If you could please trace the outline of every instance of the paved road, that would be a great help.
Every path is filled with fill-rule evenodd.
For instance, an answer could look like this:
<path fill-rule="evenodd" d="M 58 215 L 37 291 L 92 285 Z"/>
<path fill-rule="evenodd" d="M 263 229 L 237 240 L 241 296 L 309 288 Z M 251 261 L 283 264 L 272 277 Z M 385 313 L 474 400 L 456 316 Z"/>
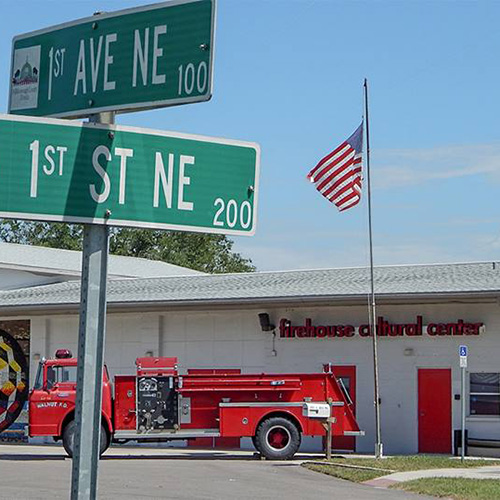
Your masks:
<path fill-rule="evenodd" d="M 414 500 L 427 498 L 403 492 L 379 489 L 336 479 L 307 470 L 300 466 L 300 461 L 286 462 L 274 462 L 255 460 L 250 452 L 215 452 L 184 450 L 114 448 L 109 450 L 100 462 L 99 477 L 99 497 L 106 500 L 125 499 L 225 500 L 282 500 L 322 500 L 334 498 L 354 500 Z M 60 447 L 8 446 L 0 445 L 0 500 L 65 499 L 69 497 L 71 464 Z"/>

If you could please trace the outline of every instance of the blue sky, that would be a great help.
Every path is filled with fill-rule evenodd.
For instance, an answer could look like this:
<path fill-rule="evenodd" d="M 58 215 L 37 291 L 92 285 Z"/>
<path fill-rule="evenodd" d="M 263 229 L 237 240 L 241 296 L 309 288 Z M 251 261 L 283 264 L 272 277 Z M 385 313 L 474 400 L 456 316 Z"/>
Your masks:
<path fill-rule="evenodd" d="M 118 124 L 122 124 L 256 141 L 262 148 L 259 219 L 256 236 L 235 238 L 235 249 L 253 260 L 259 270 L 362 266 L 368 263 L 366 196 L 358 206 L 340 214 L 304 178 L 317 161 L 346 138 L 359 124 L 362 114 L 362 81 L 366 76 L 370 85 L 370 124 L 372 156 L 374 264 L 396 264 L 496 260 L 500 255 L 500 149 L 499 104 L 500 2 L 486 1 L 219 0 L 218 7 L 214 77 L 214 97 L 210 102 L 118 116 Z M 85 0 L 4 2 L 0 22 L 0 67 L 4 68 L 4 78 L 0 80 L 0 112 L 6 112 L 12 36 L 89 15 L 98 10 L 110 11 L 142 4 L 138 1 Z"/>

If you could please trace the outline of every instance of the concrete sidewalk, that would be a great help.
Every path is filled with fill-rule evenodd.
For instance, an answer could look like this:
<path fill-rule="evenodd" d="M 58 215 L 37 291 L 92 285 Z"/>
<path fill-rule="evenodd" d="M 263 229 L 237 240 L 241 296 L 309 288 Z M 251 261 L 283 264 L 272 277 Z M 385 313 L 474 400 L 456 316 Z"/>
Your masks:
<path fill-rule="evenodd" d="M 496 479 L 500 480 L 500 466 L 485 466 L 474 468 L 460 468 L 438 469 L 421 470 L 401 472 L 394 473 L 367 481 L 362 484 L 364 484 L 376 487 L 387 487 L 397 483 L 409 481 L 422 478 L 447 477 L 451 477 L 473 479 Z"/>

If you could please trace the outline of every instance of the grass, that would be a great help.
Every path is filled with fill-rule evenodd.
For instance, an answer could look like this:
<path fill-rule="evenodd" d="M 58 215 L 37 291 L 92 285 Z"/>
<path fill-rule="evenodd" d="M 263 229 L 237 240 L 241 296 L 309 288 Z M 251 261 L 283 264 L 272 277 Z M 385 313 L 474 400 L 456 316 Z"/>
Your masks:
<path fill-rule="evenodd" d="M 454 478 L 423 478 L 402 483 L 392 487 L 399 489 L 420 494 L 425 494 L 438 497 L 452 498 L 458 500 L 496 500 L 500 498 L 500 481 L 493 479 L 476 479 Z"/>
<path fill-rule="evenodd" d="M 377 471 L 373 471 L 360 469 L 354 469 L 337 467 L 330 465 L 308 464 L 306 463 L 302 465 L 308 469 L 342 479 L 348 480 L 354 482 L 363 482 L 389 473 L 378 473 Z"/>
<path fill-rule="evenodd" d="M 445 456 L 439 456 L 417 455 L 415 456 L 397 456 L 380 459 L 362 458 L 334 458 L 329 462 L 325 462 L 321 464 L 311 464 L 305 463 L 303 466 L 309 469 L 336 477 L 356 482 L 363 482 L 372 479 L 390 474 L 392 472 L 398 472 L 428 469 L 451 468 L 467 468 L 484 466 L 489 465 L 500 465 L 500 461 L 484 460 L 465 460 L 464 462 Z M 376 469 L 380 470 L 365 469 L 366 467 Z M 496 498 L 500 498 L 499 494 Z"/>

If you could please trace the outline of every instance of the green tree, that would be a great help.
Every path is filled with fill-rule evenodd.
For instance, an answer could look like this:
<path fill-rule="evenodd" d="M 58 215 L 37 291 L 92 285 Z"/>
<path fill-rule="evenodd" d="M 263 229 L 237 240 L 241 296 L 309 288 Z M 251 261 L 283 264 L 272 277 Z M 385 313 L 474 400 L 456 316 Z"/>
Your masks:
<path fill-rule="evenodd" d="M 243 257 L 238 253 L 232 251 L 233 242 L 223 235 L 211 235 L 207 234 L 123 228 L 111 228 L 110 233 L 110 254 L 144 258 L 164 261 L 173 264 L 209 273 L 219 273 L 250 272 L 255 270 L 251 260 Z M 83 227 L 79 225 L 39 222 L 30 222 L 14 220 L 1 220 L 0 225 L 0 241 L 74 250 L 81 250 L 83 238 Z"/>

